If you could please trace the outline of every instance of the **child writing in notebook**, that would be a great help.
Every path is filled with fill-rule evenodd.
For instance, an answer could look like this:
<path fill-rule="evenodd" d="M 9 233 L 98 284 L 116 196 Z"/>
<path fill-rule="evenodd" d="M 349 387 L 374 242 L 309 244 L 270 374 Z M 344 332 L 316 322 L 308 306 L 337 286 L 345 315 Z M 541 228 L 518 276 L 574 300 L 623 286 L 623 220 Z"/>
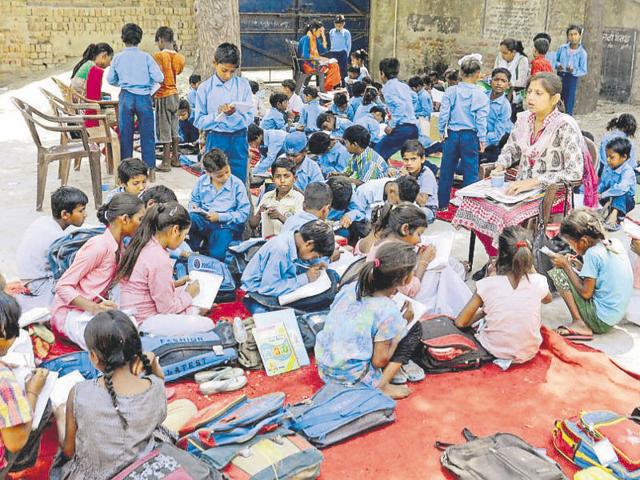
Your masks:
<path fill-rule="evenodd" d="M 399 289 L 411 281 L 416 264 L 416 253 L 410 245 L 398 242 L 390 242 L 378 250 L 376 256 L 365 263 L 360 272 L 357 282 L 345 286 L 337 295 L 326 318 L 324 328 L 317 336 L 315 352 L 319 375 L 325 383 L 338 383 L 348 386 L 365 385 L 377 388 L 392 398 L 399 399 L 409 395 L 409 389 L 403 385 L 392 385 L 391 381 L 404 364 L 410 360 L 420 341 L 420 323 L 416 322 L 408 332 L 407 325 L 413 321 L 413 312 L 410 305 L 406 304 L 400 309 L 392 299 Z"/>
<path fill-rule="evenodd" d="M 78 250 L 72 264 L 64 273 L 56 284 L 51 323 L 55 331 L 62 334 L 85 350 L 84 330 L 90 319 L 99 312 L 118 307 L 113 301 L 109 300 L 111 287 L 117 270 L 117 264 L 123 252 L 123 240 L 127 237 L 132 237 L 138 227 L 145 212 L 144 204 L 138 197 L 127 193 L 120 193 L 98 209 L 97 215 L 100 222 L 107 226 L 105 232 L 90 239 Z"/>
<path fill-rule="evenodd" d="M 573 340 L 589 340 L 594 333 L 599 334 L 608 332 L 624 317 L 631 297 L 633 286 L 633 273 L 629 258 L 622 244 L 616 239 L 607 239 L 602 223 L 595 212 L 583 208 L 573 212 L 564 219 L 561 225 L 560 234 L 576 254 L 583 257 L 583 263 L 579 272 L 574 271 L 575 263 L 571 256 L 557 255 L 551 257 L 556 268 L 549 271 L 549 275 L 567 306 L 573 321 L 567 326 L 559 327 L 557 331 L 566 338 Z"/>
<path fill-rule="evenodd" d="M 496 275 L 487 277 L 476 283 L 477 291 L 457 317 L 455 324 L 460 328 L 467 328 L 484 317 L 484 321 L 475 336 L 486 350 L 497 358 L 516 363 L 526 362 L 536 355 L 542 342 L 541 329 L 541 303 L 547 304 L 553 300 L 545 277 L 535 272 L 533 262 L 532 240 L 528 231 L 519 226 L 506 227 L 499 238 L 499 249 L 496 267 Z"/>
<path fill-rule="evenodd" d="M 132 157 L 123 160 L 119 165 L 117 170 L 118 186 L 107 194 L 106 199 L 107 204 L 117 193 L 129 193 L 136 196 L 141 194 L 147 186 L 149 169 L 146 164 L 138 158 Z"/>
<path fill-rule="evenodd" d="M 250 214 L 250 206 L 245 185 L 242 180 L 233 175 L 226 154 L 218 148 L 213 148 L 204 155 L 202 161 L 205 172 L 199 179 L 191 194 L 190 206 L 192 227 L 190 232 L 189 243 L 193 251 L 201 251 L 207 255 L 222 261 L 225 257 L 228 245 L 235 239 L 239 239 Z"/>
<path fill-rule="evenodd" d="M 360 125 L 366 128 L 370 135 L 370 143 L 373 148 L 384 136 L 384 132 L 381 132 L 381 124 L 385 121 L 386 115 L 386 111 L 381 106 L 373 105 L 367 114 L 359 118 L 355 123 L 356 125 Z"/>
<path fill-rule="evenodd" d="M 299 230 L 301 226 L 310 221 L 319 219 L 326 220 L 331 206 L 332 198 L 332 193 L 331 188 L 325 183 L 313 182 L 306 186 L 304 191 L 303 210 L 289 217 L 281 228 L 281 233 Z"/>
<path fill-rule="evenodd" d="M 316 155 L 316 161 L 320 168 L 325 178 L 332 173 L 341 173 L 346 167 L 351 156 L 344 145 L 336 139 L 332 139 L 326 132 L 315 132 L 309 138 L 309 151 L 312 155 Z"/>
<path fill-rule="evenodd" d="M 66 432 L 61 451 L 52 471 L 52 478 L 63 478 L 67 480 L 95 479 L 104 480 L 112 478 L 132 463 L 157 447 L 162 439 L 167 439 L 169 434 L 160 427 L 167 415 L 167 403 L 164 388 L 164 373 L 153 353 L 143 352 L 140 337 L 132 320 L 122 311 L 110 310 L 96 315 L 89 323 L 85 331 L 85 339 L 92 364 L 104 374 L 99 378 L 78 383 L 71 389 L 66 405 Z"/>
<path fill-rule="evenodd" d="M 188 276 L 173 282 L 173 264 L 166 249 L 175 250 L 184 240 L 191 225 L 190 216 L 186 209 L 176 202 L 154 204 L 146 213 L 139 227 L 121 259 L 115 281 L 120 283 L 121 307 L 125 310 L 133 311 L 141 332 L 165 336 L 181 336 L 208 331 L 212 328 L 211 320 L 198 314 L 197 310 L 192 308 L 193 298 L 199 294 L 200 288 L 198 281 L 188 283 Z"/>

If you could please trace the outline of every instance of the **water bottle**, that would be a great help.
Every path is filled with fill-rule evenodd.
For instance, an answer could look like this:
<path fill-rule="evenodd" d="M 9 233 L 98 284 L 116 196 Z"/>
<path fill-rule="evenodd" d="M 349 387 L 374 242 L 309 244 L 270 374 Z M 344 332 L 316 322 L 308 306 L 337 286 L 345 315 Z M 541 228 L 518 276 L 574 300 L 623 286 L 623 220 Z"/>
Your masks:
<path fill-rule="evenodd" d="M 233 321 L 233 330 L 234 336 L 237 342 L 241 344 L 247 341 L 247 331 L 240 317 L 235 317 Z"/>

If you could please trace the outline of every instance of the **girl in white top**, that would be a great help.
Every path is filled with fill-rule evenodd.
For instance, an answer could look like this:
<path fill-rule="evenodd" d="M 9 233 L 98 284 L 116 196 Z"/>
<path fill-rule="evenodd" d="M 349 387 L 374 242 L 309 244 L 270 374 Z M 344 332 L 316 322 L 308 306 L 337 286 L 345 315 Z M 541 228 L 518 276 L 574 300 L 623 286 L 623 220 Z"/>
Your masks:
<path fill-rule="evenodd" d="M 511 73 L 511 85 L 515 90 L 520 90 L 526 87 L 529 75 L 529 61 L 524 52 L 524 48 L 522 42 L 511 38 L 506 38 L 500 44 L 500 53 L 495 60 L 494 68 L 502 67 L 508 69 Z"/>
<path fill-rule="evenodd" d="M 541 303 L 550 303 L 552 299 L 546 278 L 534 271 L 532 245 L 529 233 L 519 226 L 505 228 L 499 239 L 499 251 L 495 275 L 487 277 L 477 283 L 477 291 L 458 316 L 455 323 L 460 328 L 468 327 L 484 317 L 475 336 L 486 350 L 497 358 L 517 363 L 526 362 L 535 356 L 542 342 L 541 331 Z"/>

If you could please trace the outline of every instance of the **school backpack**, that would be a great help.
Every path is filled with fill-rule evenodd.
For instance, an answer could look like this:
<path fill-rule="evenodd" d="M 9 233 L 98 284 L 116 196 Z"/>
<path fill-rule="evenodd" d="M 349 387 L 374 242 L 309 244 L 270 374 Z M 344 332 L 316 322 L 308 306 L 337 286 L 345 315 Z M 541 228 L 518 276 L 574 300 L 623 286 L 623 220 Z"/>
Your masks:
<path fill-rule="evenodd" d="M 235 245 L 231 244 L 227 250 L 224 263 L 229 266 L 230 271 L 235 281 L 236 285 L 240 285 L 242 273 L 253 256 L 267 241 L 266 239 L 251 239 Z"/>
<path fill-rule="evenodd" d="M 285 427 L 297 432 L 303 436 L 318 448 L 325 448 L 374 428 L 395 422 L 395 401 L 385 395 L 377 389 L 365 385 L 345 386 L 334 383 L 324 385 L 311 399 L 287 407 Z"/>
<path fill-rule="evenodd" d="M 87 380 L 98 378 L 101 374 L 99 370 L 97 370 L 91 361 L 88 352 L 84 351 L 78 351 L 56 357 L 56 358 L 42 362 L 40 366 L 54 372 L 57 372 L 59 377 L 62 377 L 76 370 Z"/>
<path fill-rule="evenodd" d="M 640 479 L 640 425 L 628 417 L 608 411 L 581 412 L 578 416 L 568 419 L 556 421 L 553 430 L 553 445 L 559 453 L 580 468 L 585 468 L 593 466 L 598 467 L 612 474 L 617 478 L 623 480 Z"/>
<path fill-rule="evenodd" d="M 201 459 L 223 473 L 228 480 L 315 480 L 320 474 L 320 467 L 323 460 L 323 454 L 303 438 L 292 431 L 284 428 L 278 428 L 277 430 L 259 435 L 245 443 L 224 445 L 207 450 L 202 454 Z"/>
<path fill-rule="evenodd" d="M 211 448 L 220 446 L 247 442 L 261 432 L 273 430 L 281 425 L 284 413 L 284 404 L 285 394 L 281 392 L 275 392 L 252 399 L 245 399 L 232 405 L 228 408 L 224 409 L 205 426 L 198 429 L 179 440 L 178 445 L 197 457 L 201 456 L 203 452 Z"/>
<path fill-rule="evenodd" d="M 296 315 L 296 319 L 300 330 L 304 345 L 309 350 L 315 348 L 316 338 L 318 333 L 323 330 L 324 326 L 329 310 L 322 310 L 324 311 L 313 312 Z"/>
<path fill-rule="evenodd" d="M 49 248 L 47 258 L 54 281 L 57 281 L 71 265 L 79 249 L 90 239 L 105 232 L 105 226 L 92 228 L 83 228 L 77 229 L 68 234 L 61 237 L 54 241 Z"/>
<path fill-rule="evenodd" d="M 237 359 L 237 353 L 232 344 L 224 344 L 219 335 L 214 330 L 205 333 L 181 337 L 145 336 L 141 338 L 144 351 L 151 351 L 156 355 L 165 375 L 165 382 L 169 382 L 192 374 L 199 371 L 231 362 Z"/>
<path fill-rule="evenodd" d="M 222 262 L 214 258 L 201 255 L 190 255 L 187 261 L 187 268 L 188 272 L 196 271 L 200 271 L 212 273 L 221 276 L 223 280 L 214 301 L 218 303 L 233 302 L 236 297 L 236 284 L 228 266 Z"/>
<path fill-rule="evenodd" d="M 253 334 L 253 330 L 255 327 L 255 323 L 252 316 L 248 318 L 241 321 L 242 322 L 247 334 L 247 339 L 243 342 L 238 344 L 238 363 L 244 368 L 252 370 L 258 370 L 263 369 L 263 363 Z"/>
<path fill-rule="evenodd" d="M 486 437 L 478 438 L 465 428 L 463 434 L 468 443 L 454 445 L 440 442 L 436 442 L 436 448 L 444 450 L 441 459 L 441 463 L 445 469 L 452 473 L 456 479 L 463 480 L 567 480 L 559 466 L 542 451 L 536 448 L 517 436 L 509 433 L 499 433 Z"/>
<path fill-rule="evenodd" d="M 438 373 L 453 372 L 480 368 L 485 363 L 490 362 L 494 359 L 475 338 L 472 333 L 463 331 L 456 327 L 452 318 L 443 316 L 429 317 L 423 317 L 421 322 L 422 330 L 421 342 L 423 347 L 418 350 L 414 360 L 428 373 Z"/>

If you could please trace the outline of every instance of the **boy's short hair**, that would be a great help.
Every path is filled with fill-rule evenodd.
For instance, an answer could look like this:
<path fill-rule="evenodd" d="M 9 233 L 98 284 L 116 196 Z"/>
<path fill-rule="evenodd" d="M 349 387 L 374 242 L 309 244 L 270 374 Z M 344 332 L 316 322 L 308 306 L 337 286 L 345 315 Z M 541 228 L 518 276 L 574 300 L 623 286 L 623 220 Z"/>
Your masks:
<path fill-rule="evenodd" d="M 189 101 L 185 99 L 180 99 L 178 108 L 179 112 L 181 110 L 188 110 L 190 113 L 191 107 Z"/>
<path fill-rule="evenodd" d="M 475 74 L 481 70 L 482 66 L 481 62 L 477 58 L 469 57 L 462 60 L 460 64 L 460 70 L 464 78 L 470 77 Z"/>
<path fill-rule="evenodd" d="M 249 84 L 253 95 L 254 94 L 255 95 L 260 89 L 259 83 L 258 82 L 253 80 L 249 80 Z"/>
<path fill-rule="evenodd" d="M 141 175 L 148 176 L 148 166 L 139 158 L 132 157 L 122 160 L 118 167 L 118 181 L 124 184 L 128 183 L 130 179 Z"/>
<path fill-rule="evenodd" d="M 347 72 L 349 73 L 353 73 L 360 74 L 360 67 L 357 67 L 352 65 L 348 67 Z"/>
<path fill-rule="evenodd" d="M 345 23 L 345 19 L 344 15 L 338 14 L 334 19 L 334 23 Z"/>
<path fill-rule="evenodd" d="M 224 42 L 217 47 L 214 56 L 214 61 L 218 64 L 229 64 L 238 67 L 240 62 L 240 52 L 238 48 L 234 43 Z"/>
<path fill-rule="evenodd" d="M 313 182 L 308 184 L 304 191 L 304 199 L 303 206 L 305 209 L 316 210 L 320 210 L 323 208 L 331 205 L 333 196 L 331 188 L 326 183 L 318 182 Z"/>
<path fill-rule="evenodd" d="M 143 35 L 143 31 L 141 27 L 134 23 L 126 23 L 122 28 L 121 35 L 121 39 L 123 43 L 136 46 L 140 43 Z"/>
<path fill-rule="evenodd" d="M 353 193 L 351 183 L 345 176 L 334 176 L 327 179 L 327 184 L 331 190 L 332 194 L 331 208 L 335 210 L 342 211 L 347 209 Z"/>
<path fill-rule="evenodd" d="M 433 87 L 433 79 L 427 74 L 422 77 L 423 82 L 425 86 L 430 88 Z"/>
<path fill-rule="evenodd" d="M 364 76 L 362 80 L 361 80 L 365 85 L 365 90 L 366 88 L 366 87 L 374 84 L 374 82 L 370 77 L 366 76 L 365 78 Z"/>
<path fill-rule="evenodd" d="M 316 120 L 316 127 L 322 129 L 324 124 L 324 123 L 328 121 L 328 119 L 335 116 L 332 112 L 328 111 L 324 111 L 319 114 Z"/>
<path fill-rule="evenodd" d="M 415 153 L 424 158 L 425 152 L 424 146 L 419 141 L 414 139 L 409 140 L 405 141 L 401 148 L 401 156 L 404 156 L 405 153 Z"/>
<path fill-rule="evenodd" d="M 392 57 L 390 58 L 385 58 L 380 61 L 379 66 L 379 70 L 384 74 L 387 79 L 392 79 L 397 77 L 399 73 L 400 69 L 400 61 L 396 58 Z"/>
<path fill-rule="evenodd" d="M 277 158 L 271 167 L 271 171 L 272 175 L 275 175 L 276 169 L 281 168 L 285 169 L 291 172 L 295 176 L 297 166 L 294 161 L 287 158 L 285 155 L 281 157 Z"/>
<path fill-rule="evenodd" d="M 375 105 L 370 108 L 369 113 L 373 114 L 374 113 L 379 113 L 383 115 L 383 120 L 386 116 L 386 110 L 378 105 Z"/>
<path fill-rule="evenodd" d="M 550 35 L 548 33 L 544 32 L 542 32 L 535 34 L 535 36 L 533 38 L 533 42 L 541 38 L 544 39 L 546 39 L 550 44 L 552 40 Z"/>
<path fill-rule="evenodd" d="M 308 85 L 310 86 L 306 86 L 303 90 L 303 94 L 306 95 L 316 98 L 318 97 L 318 88 L 314 86 Z"/>
<path fill-rule="evenodd" d="M 498 67 L 493 69 L 491 73 L 491 77 L 492 79 L 498 74 L 503 74 L 507 77 L 508 81 L 511 81 L 511 76 L 512 78 L 511 72 L 506 68 L 502 67 Z"/>
<path fill-rule="evenodd" d="M 621 137 L 617 137 L 610 141 L 606 145 L 606 150 L 612 150 L 616 153 L 620 155 L 629 157 L 631 152 L 632 145 L 630 141 L 626 138 Z"/>
<path fill-rule="evenodd" d="M 188 80 L 190 84 L 194 84 L 202 82 L 201 81 L 201 75 L 197 74 L 192 74 L 191 76 L 190 74 L 189 80 Z"/>
<path fill-rule="evenodd" d="M 452 69 L 445 71 L 444 75 L 445 81 L 449 82 L 450 81 L 457 81 L 459 80 L 458 71 L 457 69 Z"/>
<path fill-rule="evenodd" d="M 413 88 L 420 87 L 424 86 L 424 82 L 422 78 L 419 76 L 413 76 L 407 82 L 409 87 Z"/>
<path fill-rule="evenodd" d="M 15 298 L 0 290 L 0 337 L 6 340 L 10 340 L 18 337 L 19 333 L 19 319 L 21 315 L 21 308 Z"/>
<path fill-rule="evenodd" d="M 213 173 L 218 171 L 230 165 L 229 164 L 227 156 L 220 148 L 214 148 L 206 153 L 203 157 L 202 161 L 205 171 L 209 173 Z"/>
<path fill-rule="evenodd" d="M 308 149 L 311 154 L 320 155 L 324 154 L 330 149 L 331 143 L 331 138 L 327 133 L 323 132 L 314 132 L 309 138 Z"/>
<path fill-rule="evenodd" d="M 157 30 L 155 34 L 155 40 L 156 42 L 160 40 L 161 39 L 167 42 L 173 42 L 174 40 L 174 33 L 172 29 L 170 27 L 166 26 L 162 26 L 157 29 Z"/>
<path fill-rule="evenodd" d="M 313 220 L 306 223 L 301 226 L 299 232 L 305 242 L 310 241 L 314 241 L 313 251 L 324 257 L 328 257 L 332 256 L 335 249 L 335 238 L 333 228 L 329 223 L 319 220 Z"/>
<path fill-rule="evenodd" d="M 284 79 L 286 80 L 282 81 L 281 85 L 286 88 L 293 92 L 295 92 L 296 86 L 296 84 L 294 80 L 290 79 Z"/>
<path fill-rule="evenodd" d="M 335 94 L 333 99 L 333 103 L 338 106 L 343 106 L 348 104 L 348 98 L 346 94 L 344 93 L 339 93 Z"/>
<path fill-rule="evenodd" d="M 140 194 L 140 198 L 146 206 L 151 199 L 156 203 L 160 203 L 177 202 L 177 197 L 174 191 L 168 187 L 164 185 L 155 185 L 145 190 Z"/>
<path fill-rule="evenodd" d="M 285 94 L 281 93 L 274 93 L 270 95 L 269 101 L 271 106 L 275 108 L 280 103 L 288 101 L 288 97 Z"/>
<path fill-rule="evenodd" d="M 51 195 L 51 206 L 53 218 L 60 219 L 63 211 L 70 213 L 80 205 L 81 206 L 87 205 L 88 201 L 88 198 L 86 194 L 77 188 L 69 186 L 62 186 L 55 190 Z"/>
<path fill-rule="evenodd" d="M 248 127 L 248 142 L 252 142 L 256 140 L 257 140 L 257 138 L 264 135 L 264 133 L 263 129 L 254 123 L 250 123 Z"/>
<path fill-rule="evenodd" d="M 540 38 L 534 41 L 534 47 L 537 52 L 542 55 L 546 55 L 549 50 L 550 44 L 548 40 L 544 38 Z"/>
<path fill-rule="evenodd" d="M 345 130 L 343 136 L 343 140 L 351 142 L 349 143 L 354 143 L 363 148 L 365 148 L 369 146 L 371 138 L 371 135 L 365 127 L 361 125 L 352 125 Z"/>
<path fill-rule="evenodd" d="M 400 201 L 404 201 L 412 203 L 415 202 L 420 190 L 420 187 L 417 181 L 413 176 L 409 175 L 405 175 L 396 179 L 395 181 L 398 187 Z"/>
<path fill-rule="evenodd" d="M 353 83 L 352 88 L 352 92 L 354 97 L 359 97 L 363 95 L 366 89 L 366 84 L 362 81 L 357 81 Z"/>

